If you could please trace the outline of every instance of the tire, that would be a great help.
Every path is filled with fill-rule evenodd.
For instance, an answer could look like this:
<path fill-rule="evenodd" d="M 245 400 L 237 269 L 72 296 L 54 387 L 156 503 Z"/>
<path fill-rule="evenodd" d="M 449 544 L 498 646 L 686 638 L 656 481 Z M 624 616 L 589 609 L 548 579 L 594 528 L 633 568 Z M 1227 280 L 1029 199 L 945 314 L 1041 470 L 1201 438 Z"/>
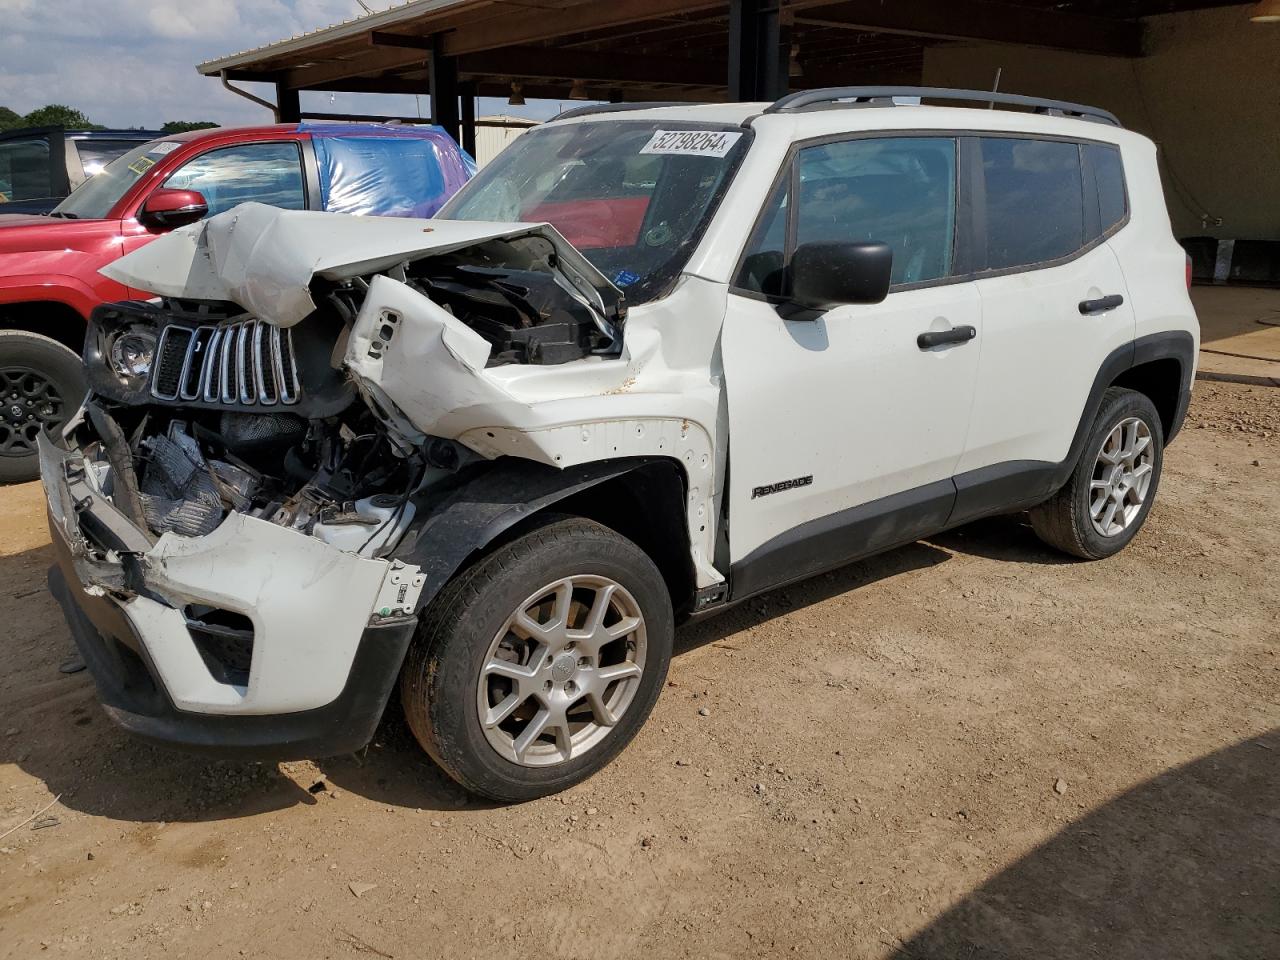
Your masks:
<path fill-rule="evenodd" d="M 1163 428 L 1157 412 L 1149 397 L 1131 390 L 1113 387 L 1106 390 L 1087 441 L 1069 480 L 1050 500 L 1030 510 L 1030 520 L 1037 535 L 1047 544 L 1082 559 L 1102 559 L 1118 553 L 1134 538 L 1145 522 L 1156 496 L 1163 465 Z"/>
<path fill-rule="evenodd" d="M 40 474 L 35 444 L 36 433 L 41 429 L 55 431 L 75 413 L 87 390 L 81 357 L 55 340 L 39 334 L 13 330 L 0 332 L 0 483 L 12 483 L 33 480 Z"/>
<path fill-rule="evenodd" d="M 565 790 L 601 770 L 630 742 L 648 717 L 666 678 L 674 637 L 674 618 L 668 588 L 653 561 L 635 544 L 606 527 L 582 518 L 550 517 L 541 526 L 500 547 L 451 582 L 428 608 L 401 673 L 401 698 L 409 726 L 424 749 L 453 779 L 470 791 L 501 802 L 526 801 Z M 599 608 L 599 629 L 589 638 L 590 617 Z M 618 639 L 604 641 L 596 656 L 595 645 L 613 632 Z M 564 637 L 560 623 L 575 631 Z"/>

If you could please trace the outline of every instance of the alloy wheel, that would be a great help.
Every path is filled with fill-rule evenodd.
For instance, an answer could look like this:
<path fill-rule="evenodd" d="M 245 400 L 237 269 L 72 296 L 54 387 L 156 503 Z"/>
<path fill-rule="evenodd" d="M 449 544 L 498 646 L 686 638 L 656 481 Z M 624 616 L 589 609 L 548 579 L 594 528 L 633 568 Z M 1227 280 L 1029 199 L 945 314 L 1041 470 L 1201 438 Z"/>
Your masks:
<path fill-rule="evenodd" d="M 637 601 L 622 585 L 604 576 L 578 575 L 555 581 L 531 595 L 512 612 L 494 638 L 484 659 L 477 691 L 478 718 L 489 744 L 505 759 L 523 766 L 549 766 L 577 759 L 600 744 L 633 703 L 644 671 L 647 649 L 645 623 Z"/>
<path fill-rule="evenodd" d="M 1104 537 L 1114 537 L 1128 529 L 1142 511 L 1154 473 L 1154 446 L 1150 427 L 1142 419 L 1131 417 L 1121 421 L 1106 436 L 1096 458 L 1090 488 L 1090 517 L 1095 530 Z"/>

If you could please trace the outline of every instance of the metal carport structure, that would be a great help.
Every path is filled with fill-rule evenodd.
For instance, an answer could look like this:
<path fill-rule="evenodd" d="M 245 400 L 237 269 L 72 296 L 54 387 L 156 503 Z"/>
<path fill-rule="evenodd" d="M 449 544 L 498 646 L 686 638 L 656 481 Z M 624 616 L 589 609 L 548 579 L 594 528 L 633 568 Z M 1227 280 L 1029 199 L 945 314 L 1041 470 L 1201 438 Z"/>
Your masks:
<path fill-rule="evenodd" d="M 1164 148 L 1171 206 L 1179 236 L 1280 238 L 1280 179 L 1272 174 L 1280 148 L 1280 24 L 1251 23 L 1260 8 L 1224 0 L 499 0 L 412 0 L 390 9 L 199 65 L 200 72 L 226 82 L 255 81 L 275 84 L 277 117 L 286 121 L 303 117 L 301 93 L 315 91 L 430 95 L 432 119 L 474 150 L 476 96 L 625 101 L 769 100 L 795 89 L 858 84 L 914 84 L 991 89 L 1098 104 L 1118 113 L 1127 124 L 1153 137 Z"/>
<path fill-rule="evenodd" d="M 432 95 L 434 120 L 458 134 L 471 96 L 509 96 L 513 82 L 531 99 L 668 100 L 774 99 L 791 89 L 862 83 L 919 83 L 926 46 L 968 40 L 1014 43 L 1123 57 L 1140 56 L 1144 27 L 1133 18 L 1147 11 L 1222 5 L 1220 0 L 1170 0 L 1139 2 L 1024 0 L 1013 4 L 976 0 L 788 0 L 586 0 L 413 0 L 400 6 L 200 65 L 200 72 L 233 80 L 274 82 L 281 119 L 298 118 L 300 91 L 404 93 Z"/>

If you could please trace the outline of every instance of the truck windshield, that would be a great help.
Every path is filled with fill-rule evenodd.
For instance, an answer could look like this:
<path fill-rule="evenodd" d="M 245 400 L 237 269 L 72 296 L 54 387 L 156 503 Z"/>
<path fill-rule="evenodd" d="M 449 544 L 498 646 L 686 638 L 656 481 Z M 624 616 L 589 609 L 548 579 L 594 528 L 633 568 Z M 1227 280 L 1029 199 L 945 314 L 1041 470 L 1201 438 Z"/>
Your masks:
<path fill-rule="evenodd" d="M 524 134 L 472 179 L 436 216 L 445 219 L 551 223 L 609 279 L 623 291 L 632 306 L 665 296 L 693 251 L 747 148 L 750 133 L 738 127 L 690 123 L 606 120 L 550 126 Z"/>
<path fill-rule="evenodd" d="M 141 145 L 112 161 L 87 180 L 54 208 L 51 215 L 79 219 L 105 219 L 113 208 L 130 188 L 157 163 L 180 144 L 174 141 L 153 141 Z"/>

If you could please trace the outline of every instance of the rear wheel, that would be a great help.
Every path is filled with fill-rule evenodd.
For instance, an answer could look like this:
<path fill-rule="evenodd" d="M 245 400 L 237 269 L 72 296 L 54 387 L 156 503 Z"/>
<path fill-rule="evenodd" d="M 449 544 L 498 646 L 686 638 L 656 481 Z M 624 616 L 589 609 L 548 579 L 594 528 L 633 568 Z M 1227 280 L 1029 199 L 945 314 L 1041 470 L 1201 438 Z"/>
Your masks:
<path fill-rule="evenodd" d="M 1156 495 L 1163 462 L 1163 432 L 1158 414 L 1149 398 L 1132 390 L 1113 388 L 1107 389 L 1087 443 L 1069 481 L 1052 499 L 1030 510 L 1030 519 L 1037 535 L 1045 542 L 1068 553 L 1086 559 L 1101 559 L 1119 552 L 1133 539 L 1147 518 Z"/>
<path fill-rule="evenodd" d="M 400 687 L 408 723 L 421 744 L 443 769 L 467 789 L 499 801 L 523 801 L 564 790 L 604 768 L 640 730 L 658 696 L 669 665 L 674 633 L 670 598 L 661 575 L 651 559 L 632 542 L 597 523 L 577 518 L 556 519 L 498 549 L 449 585 L 433 603 L 406 660 Z"/>
<path fill-rule="evenodd" d="M 45 336 L 24 331 L 0 331 L 0 484 L 33 480 L 39 473 L 35 439 L 41 431 L 56 433 L 78 408 L 87 390 L 81 359 L 65 346 Z"/>

